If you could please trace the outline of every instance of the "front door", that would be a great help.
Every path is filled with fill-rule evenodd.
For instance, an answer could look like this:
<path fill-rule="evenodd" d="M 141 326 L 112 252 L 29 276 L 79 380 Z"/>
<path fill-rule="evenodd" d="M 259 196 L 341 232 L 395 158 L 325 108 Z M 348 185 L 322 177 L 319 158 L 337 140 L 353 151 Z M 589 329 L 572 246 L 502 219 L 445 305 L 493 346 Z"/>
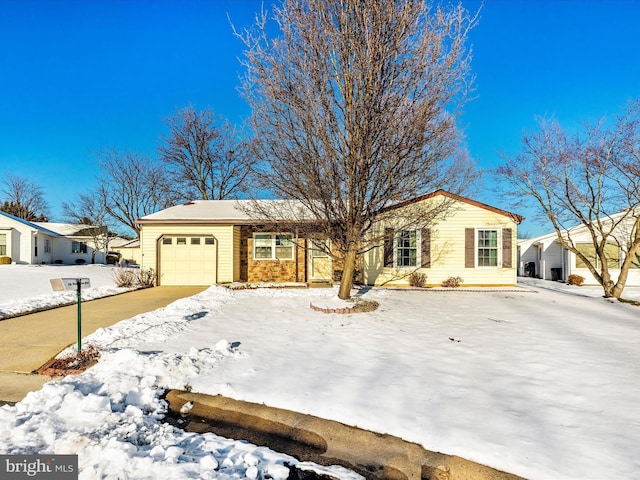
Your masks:
<path fill-rule="evenodd" d="M 329 240 L 310 240 L 309 245 L 309 281 L 331 281 L 331 259 L 327 252 L 329 247 Z"/>

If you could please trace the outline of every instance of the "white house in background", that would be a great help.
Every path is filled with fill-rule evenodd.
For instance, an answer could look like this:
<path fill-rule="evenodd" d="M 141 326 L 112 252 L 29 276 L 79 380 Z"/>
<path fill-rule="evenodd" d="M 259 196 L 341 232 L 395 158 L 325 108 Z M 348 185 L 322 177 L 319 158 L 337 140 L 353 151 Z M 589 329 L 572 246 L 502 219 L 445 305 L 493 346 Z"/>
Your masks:
<path fill-rule="evenodd" d="M 585 284 L 597 284 L 596 280 L 581 259 L 563 247 L 558 240 L 557 232 L 530 239 L 518 239 L 518 276 L 533 277 L 548 280 L 564 280 L 571 274 L 579 275 L 585 278 Z M 565 239 L 569 234 L 577 249 L 587 256 L 597 265 L 597 260 L 591 237 L 585 226 L 581 225 L 561 232 Z M 606 250 L 611 277 L 615 282 L 620 272 L 620 266 L 624 260 L 624 254 L 617 244 L 609 243 Z M 640 251 L 633 262 L 629 271 L 626 286 L 640 286 Z M 629 217 L 627 222 L 621 224 L 615 233 L 619 234 L 621 241 L 624 237 L 629 238 L 629 233 L 633 227 L 634 217 Z M 618 219 L 622 214 L 611 216 Z"/>
<path fill-rule="evenodd" d="M 0 211 L 0 256 L 7 256 L 11 258 L 12 263 L 23 264 L 48 264 L 57 263 L 66 264 L 91 263 L 92 253 L 95 247 L 92 237 L 88 234 L 86 225 L 78 225 L 42 222 L 31 222 Z M 95 263 L 105 263 L 105 252 L 101 250 L 95 254 Z"/>

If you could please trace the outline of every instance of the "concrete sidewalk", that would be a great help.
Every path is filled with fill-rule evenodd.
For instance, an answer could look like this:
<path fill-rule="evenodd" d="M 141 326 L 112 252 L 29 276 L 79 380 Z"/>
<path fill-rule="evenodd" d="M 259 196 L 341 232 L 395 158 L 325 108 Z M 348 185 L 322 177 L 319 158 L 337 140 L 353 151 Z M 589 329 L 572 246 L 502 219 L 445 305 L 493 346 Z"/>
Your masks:
<path fill-rule="evenodd" d="M 77 342 L 77 305 L 72 305 L 0 321 L 0 401 L 16 402 L 21 400 L 30 391 L 39 389 L 50 377 L 31 374 L 68 346 Z M 120 321 L 167 305 L 178 299 L 191 296 L 204 291 L 207 287 L 166 287 L 162 286 L 135 291 L 82 303 L 82 336 L 85 337 L 98 329 L 110 326 Z"/>

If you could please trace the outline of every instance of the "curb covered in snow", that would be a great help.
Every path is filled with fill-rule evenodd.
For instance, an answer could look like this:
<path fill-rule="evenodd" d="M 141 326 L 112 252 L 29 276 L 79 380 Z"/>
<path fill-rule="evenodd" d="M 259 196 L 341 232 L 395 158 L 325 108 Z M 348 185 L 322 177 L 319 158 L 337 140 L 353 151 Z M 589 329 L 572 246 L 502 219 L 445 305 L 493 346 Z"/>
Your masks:
<path fill-rule="evenodd" d="M 235 400 L 218 395 L 214 396 L 177 390 L 171 390 L 166 397 L 171 413 L 179 420 L 179 426 L 193 432 L 211 432 L 224 436 L 241 439 L 291 455 L 303 461 L 310 461 L 325 465 L 341 465 L 371 479 L 476 480 L 522 480 L 521 477 L 506 473 L 454 456 L 428 451 L 418 445 L 387 434 L 380 434 L 345 425 L 338 422 L 254 403 Z"/>

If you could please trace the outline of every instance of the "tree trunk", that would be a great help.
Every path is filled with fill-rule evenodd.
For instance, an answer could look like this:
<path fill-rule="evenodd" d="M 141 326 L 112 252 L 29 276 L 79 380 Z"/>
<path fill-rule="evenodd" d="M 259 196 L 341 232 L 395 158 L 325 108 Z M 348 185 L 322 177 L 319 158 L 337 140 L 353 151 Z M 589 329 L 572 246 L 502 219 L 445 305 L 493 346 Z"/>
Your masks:
<path fill-rule="evenodd" d="M 357 257 L 357 247 L 354 245 L 349 248 L 345 255 L 344 260 L 343 269 L 338 296 L 341 299 L 345 300 L 350 298 L 350 293 L 353 282 L 353 275 L 355 270 Z"/>

